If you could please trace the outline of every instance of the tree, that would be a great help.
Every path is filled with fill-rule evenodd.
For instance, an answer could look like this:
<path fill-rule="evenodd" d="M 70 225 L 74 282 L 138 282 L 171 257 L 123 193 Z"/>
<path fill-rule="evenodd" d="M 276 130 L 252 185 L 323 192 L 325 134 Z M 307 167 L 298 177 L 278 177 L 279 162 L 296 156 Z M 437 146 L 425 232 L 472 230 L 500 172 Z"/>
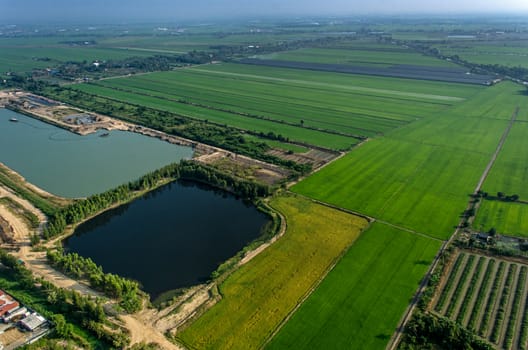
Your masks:
<path fill-rule="evenodd" d="M 495 236 L 496 234 L 496 230 L 493 226 L 488 232 L 490 236 Z"/>
<path fill-rule="evenodd" d="M 497 192 L 497 196 L 499 199 L 503 199 L 504 197 L 504 193 L 502 192 Z"/>
<path fill-rule="evenodd" d="M 63 315 L 61 314 L 54 314 L 52 320 L 55 325 L 55 330 L 58 336 L 62 338 L 69 338 L 73 333 L 73 327 L 71 324 L 67 323 Z"/>

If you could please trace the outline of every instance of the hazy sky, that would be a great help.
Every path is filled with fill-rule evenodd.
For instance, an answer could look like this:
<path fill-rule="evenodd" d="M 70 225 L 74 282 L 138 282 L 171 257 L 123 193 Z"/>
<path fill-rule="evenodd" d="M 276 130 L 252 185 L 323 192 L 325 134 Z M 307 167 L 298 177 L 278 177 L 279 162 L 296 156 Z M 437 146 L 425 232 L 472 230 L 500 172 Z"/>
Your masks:
<path fill-rule="evenodd" d="M 262 0 L 258 1 L 242 0 L 108 0 L 0 0 L 0 21 L 12 23 L 21 22 L 45 22 L 51 20 L 89 20 L 94 17 L 104 20 L 109 19 L 131 20 L 148 19 L 183 20 L 206 19 L 220 17 L 287 15 L 336 15 L 410 13 L 469 13 L 473 12 L 504 13 L 528 13 L 528 0 L 364 0 Z"/>

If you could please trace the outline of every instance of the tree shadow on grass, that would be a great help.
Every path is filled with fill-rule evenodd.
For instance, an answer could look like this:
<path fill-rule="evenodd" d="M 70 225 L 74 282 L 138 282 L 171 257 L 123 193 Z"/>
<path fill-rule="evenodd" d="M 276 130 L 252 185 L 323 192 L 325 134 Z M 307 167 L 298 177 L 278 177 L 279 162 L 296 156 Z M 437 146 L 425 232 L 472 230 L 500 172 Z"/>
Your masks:
<path fill-rule="evenodd" d="M 384 340 L 388 340 L 390 339 L 390 335 L 384 334 L 379 334 L 375 336 L 377 339 Z"/>

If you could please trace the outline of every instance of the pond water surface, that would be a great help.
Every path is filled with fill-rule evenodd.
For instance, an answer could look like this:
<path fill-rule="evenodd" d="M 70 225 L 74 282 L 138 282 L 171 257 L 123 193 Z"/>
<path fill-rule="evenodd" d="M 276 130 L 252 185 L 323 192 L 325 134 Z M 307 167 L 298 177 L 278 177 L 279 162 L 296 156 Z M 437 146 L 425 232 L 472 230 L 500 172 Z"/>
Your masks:
<path fill-rule="evenodd" d="M 234 255 L 250 242 L 259 236 L 269 218 L 254 207 L 229 194 L 214 190 L 207 186 L 186 182 L 175 182 L 154 191 L 131 203 L 106 212 L 79 226 L 74 235 L 65 240 L 64 244 L 66 252 L 75 252 L 85 257 L 89 257 L 107 272 L 115 273 L 139 281 L 143 289 L 154 299 L 164 292 L 201 283 L 207 280 L 211 273 L 223 262 Z"/>
<path fill-rule="evenodd" d="M 53 194 L 65 197 L 84 197 L 111 189 L 127 182 L 132 181 L 149 172 L 185 158 L 191 158 L 193 152 L 191 148 L 170 144 L 158 139 L 131 132 L 111 131 L 107 137 L 100 137 L 103 131 L 85 136 L 81 136 L 21 114 L 0 107 L 0 161 L 23 176 L 30 182 Z M 19 122 L 10 122 L 10 118 L 16 118 Z"/>

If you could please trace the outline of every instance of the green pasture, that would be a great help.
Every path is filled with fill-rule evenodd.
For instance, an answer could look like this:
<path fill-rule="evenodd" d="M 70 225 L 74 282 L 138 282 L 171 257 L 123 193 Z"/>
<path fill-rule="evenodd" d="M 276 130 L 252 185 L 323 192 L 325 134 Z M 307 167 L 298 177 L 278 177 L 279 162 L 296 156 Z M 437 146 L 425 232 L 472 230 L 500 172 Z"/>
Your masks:
<path fill-rule="evenodd" d="M 237 79 L 189 70 L 179 70 L 168 74 L 160 73 L 117 80 L 113 79 L 97 84 L 106 87 L 141 94 L 145 94 L 174 101 L 182 100 L 218 109 L 281 121 L 297 124 L 303 119 L 305 126 L 357 134 L 372 134 L 389 130 L 412 120 L 430 111 L 445 106 L 446 102 L 434 103 L 421 101 L 417 98 L 390 98 L 364 93 L 341 92 L 330 89 L 306 87 L 278 82 L 256 82 L 249 79 Z"/>
<path fill-rule="evenodd" d="M 459 104 L 451 109 L 451 114 L 463 117 L 475 117 L 479 118 L 483 117 L 488 118 L 510 120 L 516 108 L 519 107 L 518 120 L 528 121 L 528 98 L 527 89 L 510 81 L 505 81 L 490 88 L 487 88 L 462 104 Z"/>
<path fill-rule="evenodd" d="M 264 58 L 290 61 L 309 62 L 332 64 L 345 64 L 383 68 L 395 65 L 415 65 L 428 66 L 457 67 L 453 63 L 435 58 L 430 56 L 426 56 L 408 49 L 404 49 L 400 47 L 387 46 L 387 50 L 383 47 L 364 50 L 359 49 L 350 49 L 346 50 L 342 49 L 314 48 L 310 48 L 288 51 L 261 56 L 260 58 Z"/>
<path fill-rule="evenodd" d="M 435 46 L 443 55 L 450 56 L 457 55 L 461 58 L 467 61 L 480 64 L 498 64 L 506 66 L 514 67 L 518 66 L 528 68 L 528 49 L 525 42 L 490 41 L 490 43 L 469 41 L 465 42 L 436 45 Z"/>
<path fill-rule="evenodd" d="M 473 227 L 484 232 L 488 232 L 491 228 L 495 228 L 498 233 L 501 234 L 522 237 L 528 237 L 528 204 L 524 203 L 510 202 L 506 202 L 495 200 L 483 200 L 480 206 L 474 222 Z"/>
<path fill-rule="evenodd" d="M 395 330 L 401 317 L 440 246 L 440 242 L 393 228 L 379 223 L 374 223 L 354 244 L 331 272 L 272 340 L 266 349 L 383 349 Z"/>
<path fill-rule="evenodd" d="M 507 125 L 507 121 L 485 117 L 489 106 L 502 101 L 494 101 L 492 95 L 486 104 L 481 105 L 481 117 L 466 117 L 448 110 L 429 117 L 392 132 L 386 137 L 370 141 L 293 187 L 293 191 L 339 206 L 353 210 L 443 239 L 448 238 L 454 230 L 481 175 L 492 155 Z M 504 89 L 510 89 L 509 85 L 499 85 L 480 92 L 488 96 L 489 89 L 499 94 Z M 508 104 L 503 107 L 512 109 Z"/>
<path fill-rule="evenodd" d="M 335 149 L 348 149 L 358 141 L 350 136 L 365 136 L 370 137 L 390 131 L 460 103 L 483 89 L 452 84 L 450 90 L 445 89 L 445 84 L 406 80 L 404 85 L 398 87 L 397 82 L 381 78 L 376 85 L 377 78 L 348 76 L 343 74 L 326 73 L 307 76 L 296 70 L 287 70 L 264 67 L 251 67 L 235 64 L 218 64 L 116 79 L 110 79 L 87 85 L 77 85 L 73 88 L 98 95 L 165 110 L 187 116 L 256 132 L 279 134 L 292 140 Z"/>
<path fill-rule="evenodd" d="M 38 46 L 18 47 L 2 46 L 2 42 L 0 39 L 0 49 L 3 53 L 0 57 L 0 73 L 3 74 L 8 71 L 17 72 L 29 72 L 36 68 L 51 68 L 69 61 L 80 62 L 84 61 L 91 62 L 97 60 L 121 59 L 138 56 L 141 57 L 154 55 L 154 53 L 148 52 L 141 50 L 104 48 L 90 47 L 70 47 L 63 45 L 53 45 L 42 47 Z"/>
<path fill-rule="evenodd" d="M 205 120 L 216 123 L 265 134 L 272 132 L 277 135 L 281 135 L 295 141 L 299 141 L 330 148 L 341 149 L 347 149 L 357 143 L 357 139 L 345 136 L 337 135 L 315 130 L 312 130 L 298 126 L 289 125 L 256 118 L 250 118 L 240 115 L 176 102 L 162 98 L 150 96 L 141 95 L 93 85 L 81 84 L 73 88 L 86 92 L 152 108 L 169 111 L 181 115 L 197 119 Z"/>
<path fill-rule="evenodd" d="M 358 237 L 367 224 L 365 219 L 336 210 L 293 195 L 272 198 L 270 205 L 285 216 L 287 223 L 287 230 L 284 236 L 253 259 L 232 274 L 220 287 L 221 300 L 182 332 L 178 334 L 178 339 L 190 349 L 253 349 L 262 346 L 282 321 L 317 283 L 327 270 Z"/>
<path fill-rule="evenodd" d="M 398 97 L 415 97 L 435 101 L 449 101 L 454 102 L 471 97 L 485 88 L 477 85 L 452 83 L 384 77 L 378 77 L 317 71 L 301 71 L 295 69 L 224 63 L 197 67 L 192 71 L 206 71 L 218 75 L 228 75 L 233 77 L 267 81 L 267 80 L 304 85 L 304 86 L 320 88 L 324 87 L 338 90 L 374 92 Z M 375 89 L 374 91 L 368 89 Z"/>
<path fill-rule="evenodd" d="M 504 145 L 495 162 L 483 186 L 483 191 L 489 192 L 490 194 L 495 195 L 500 191 L 508 195 L 518 194 L 522 200 L 528 200 L 528 168 L 527 164 L 528 154 L 528 123 L 524 122 L 516 122 L 513 126 Z"/>

